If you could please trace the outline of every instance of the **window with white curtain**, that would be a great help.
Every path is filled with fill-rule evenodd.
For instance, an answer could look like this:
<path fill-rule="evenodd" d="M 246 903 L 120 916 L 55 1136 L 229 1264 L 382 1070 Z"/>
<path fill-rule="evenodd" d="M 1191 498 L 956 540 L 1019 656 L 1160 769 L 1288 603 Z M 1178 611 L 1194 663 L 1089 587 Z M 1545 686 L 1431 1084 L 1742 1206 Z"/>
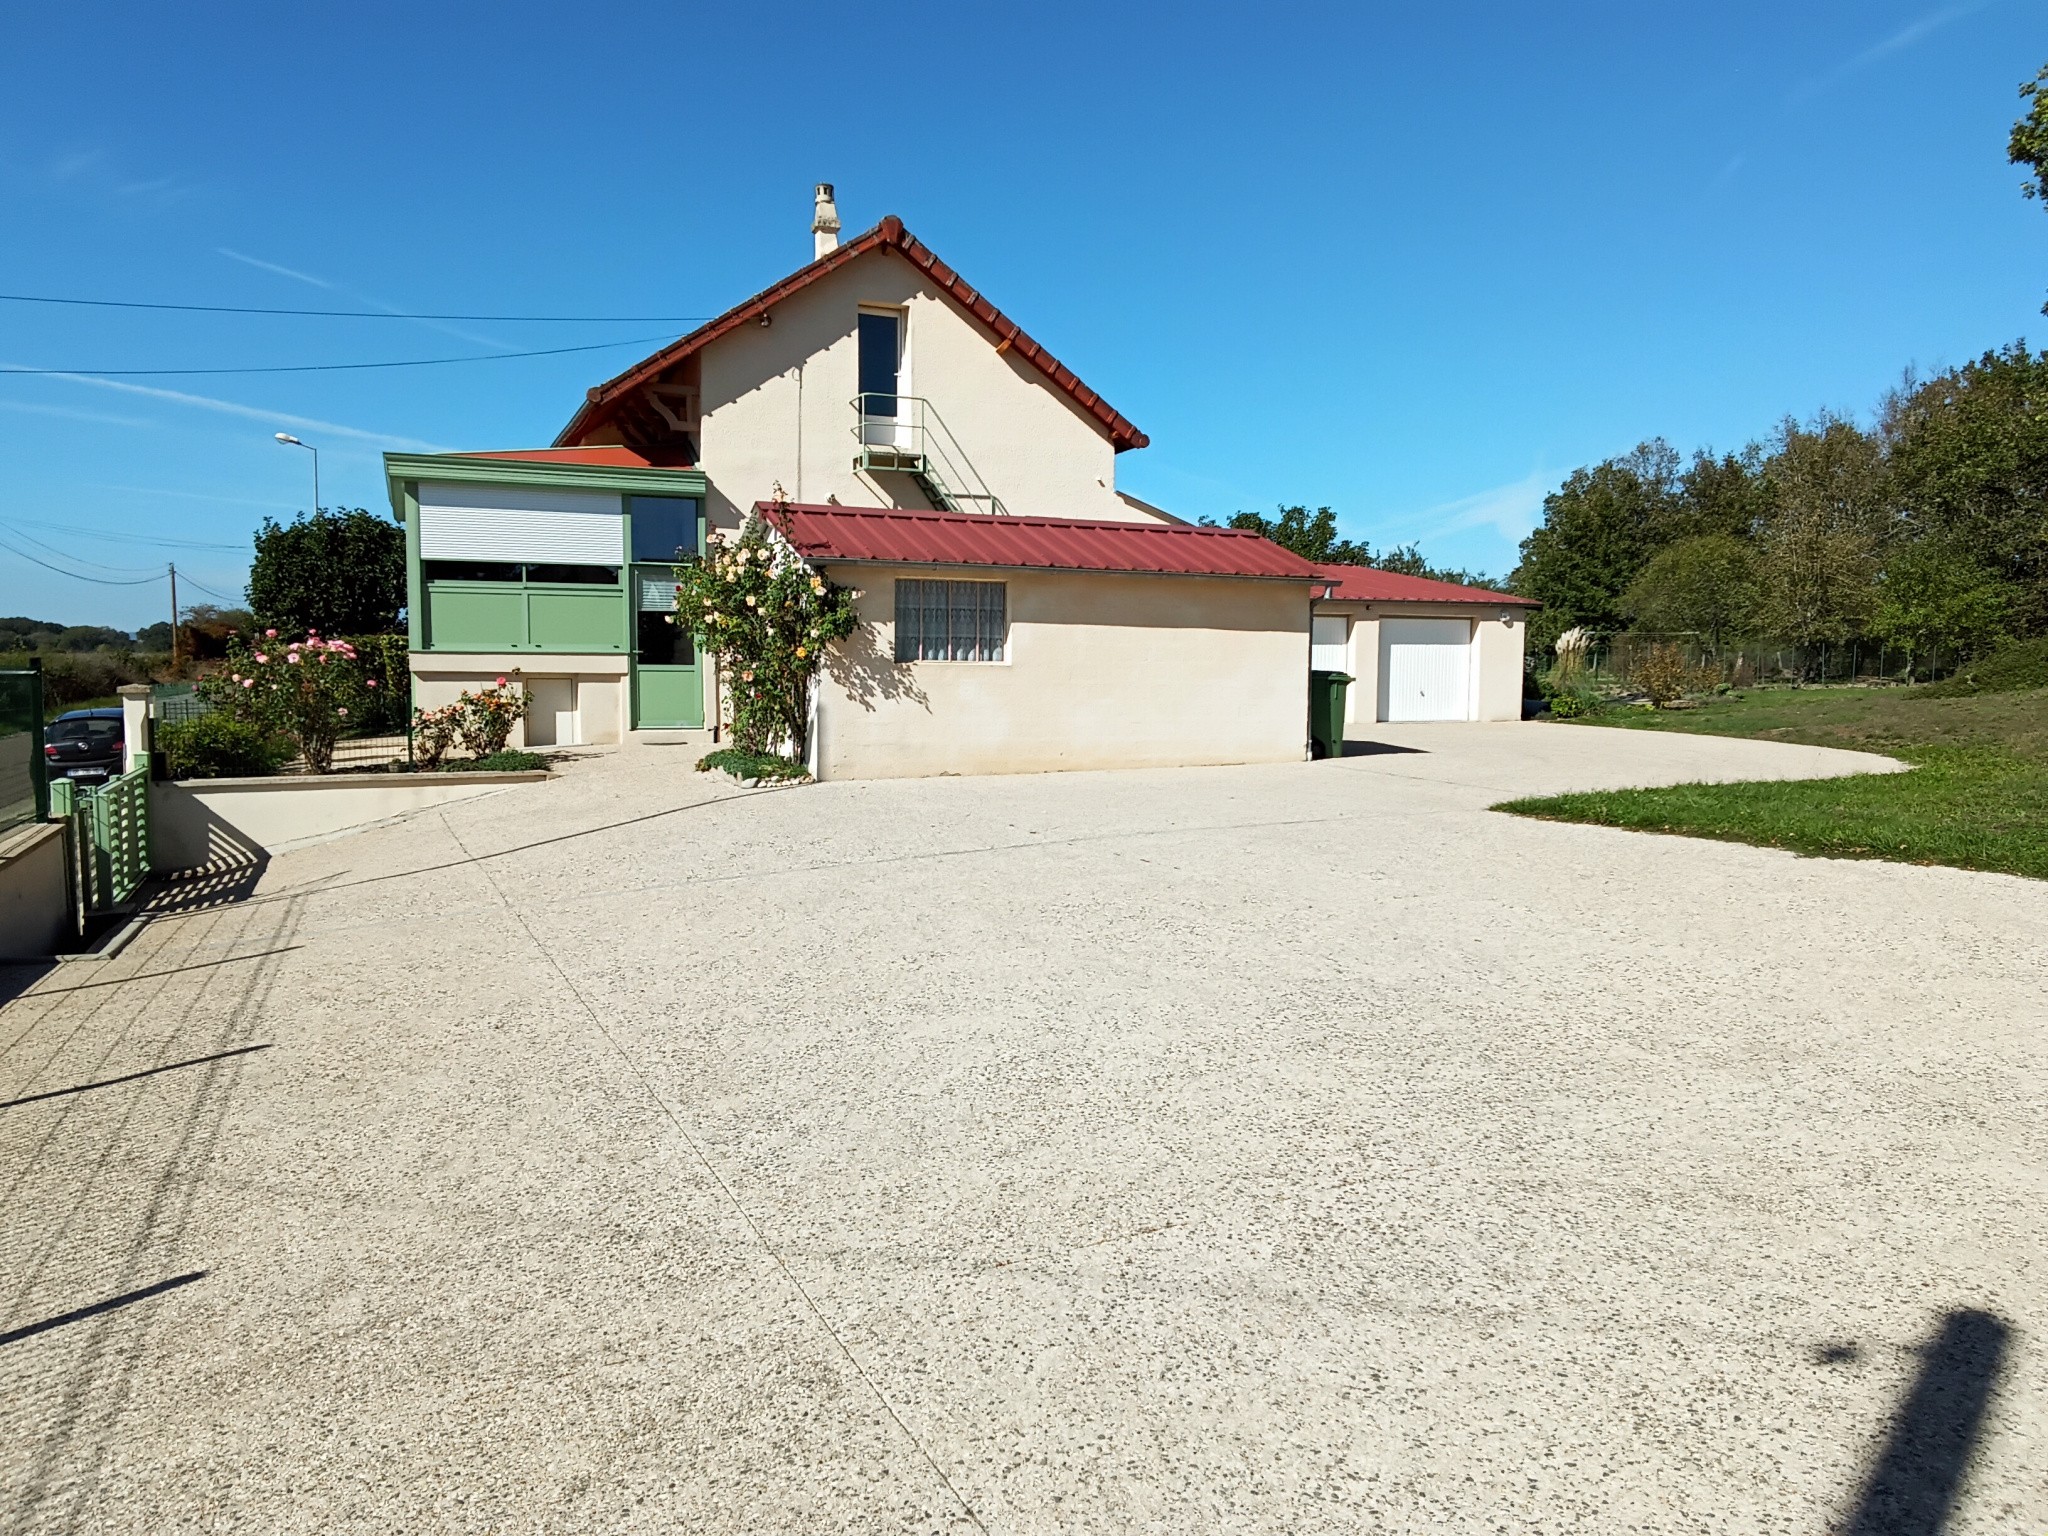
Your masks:
<path fill-rule="evenodd" d="M 895 582 L 895 659 L 900 662 L 924 660 L 980 662 L 1002 662 L 1005 658 L 1007 613 L 1005 582 L 899 579 Z"/>

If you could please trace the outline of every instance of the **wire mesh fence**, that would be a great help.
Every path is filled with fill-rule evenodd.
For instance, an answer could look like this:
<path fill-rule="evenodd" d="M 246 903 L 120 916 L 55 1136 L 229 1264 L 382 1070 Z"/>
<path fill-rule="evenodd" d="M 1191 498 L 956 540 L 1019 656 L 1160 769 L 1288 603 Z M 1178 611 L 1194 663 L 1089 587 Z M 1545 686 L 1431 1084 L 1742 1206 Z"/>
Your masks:
<path fill-rule="evenodd" d="M 45 816 L 47 808 L 42 746 L 43 688 L 39 671 L 0 671 L 0 833 Z"/>
<path fill-rule="evenodd" d="M 1933 681 L 1950 674 L 1963 658 L 1953 649 L 1934 648 L 1920 651 L 1858 639 L 1804 644 L 1770 641 L 1719 645 L 1696 633 L 1626 633 L 1613 636 L 1585 651 L 1584 663 L 1589 682 L 1628 685 L 1637 674 L 1644 658 L 1654 647 L 1677 647 L 1690 669 L 1734 687 L 1835 684 L 1875 686 Z"/>

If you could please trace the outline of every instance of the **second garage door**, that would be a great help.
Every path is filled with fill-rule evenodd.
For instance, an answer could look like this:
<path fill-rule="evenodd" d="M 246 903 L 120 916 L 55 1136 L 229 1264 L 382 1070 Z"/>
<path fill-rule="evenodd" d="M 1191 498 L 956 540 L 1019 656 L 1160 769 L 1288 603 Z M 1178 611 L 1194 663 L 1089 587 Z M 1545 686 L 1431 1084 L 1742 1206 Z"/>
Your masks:
<path fill-rule="evenodd" d="M 1460 721 L 1470 719 L 1471 627 L 1470 620 L 1435 618 L 1387 618 L 1380 621 L 1380 719 L 1391 722 L 1418 721 Z"/>

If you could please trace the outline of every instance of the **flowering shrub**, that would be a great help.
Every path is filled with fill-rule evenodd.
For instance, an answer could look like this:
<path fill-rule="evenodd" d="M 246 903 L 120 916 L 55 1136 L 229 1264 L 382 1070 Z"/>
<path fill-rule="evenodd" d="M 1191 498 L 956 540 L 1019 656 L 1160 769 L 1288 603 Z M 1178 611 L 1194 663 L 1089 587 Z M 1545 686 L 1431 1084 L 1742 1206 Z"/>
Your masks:
<path fill-rule="evenodd" d="M 511 684 L 508 678 L 500 676 L 492 687 L 461 693 L 456 702 L 433 710 L 416 711 L 413 723 L 413 757 L 416 767 L 430 771 L 441 767 L 451 749 L 458 744 L 478 760 L 503 752 L 513 727 L 528 711 L 531 695 L 523 686 Z"/>
<path fill-rule="evenodd" d="M 230 642 L 226 669 L 200 682 L 199 692 L 216 706 L 290 740 L 313 773 L 328 772 L 336 739 L 351 726 L 351 711 L 360 715 L 380 682 L 366 676 L 351 642 L 324 639 L 311 630 L 302 640 L 283 640 L 276 629 L 267 629 L 259 636 L 237 636 Z"/>
<path fill-rule="evenodd" d="M 430 771 L 438 769 L 457 741 L 461 724 L 461 707 L 452 703 L 435 710 L 415 712 L 412 740 L 413 759 L 417 768 Z"/>
<path fill-rule="evenodd" d="M 508 678 L 500 676 L 492 687 L 473 692 L 465 691 L 459 696 L 456 707 L 459 712 L 458 732 L 462 746 L 476 758 L 486 758 L 504 750 L 514 725 L 527 714 L 532 696 L 522 685 L 508 685 Z"/>
<path fill-rule="evenodd" d="M 787 746 L 791 758 L 801 760 L 805 754 L 812 683 L 825 646 L 852 633 L 857 624 L 853 591 L 828 582 L 811 569 L 767 520 L 750 516 L 735 537 L 712 532 L 706 552 L 677 565 L 677 622 L 692 626 L 718 661 L 730 702 L 734 746 L 749 753 L 775 753 Z"/>

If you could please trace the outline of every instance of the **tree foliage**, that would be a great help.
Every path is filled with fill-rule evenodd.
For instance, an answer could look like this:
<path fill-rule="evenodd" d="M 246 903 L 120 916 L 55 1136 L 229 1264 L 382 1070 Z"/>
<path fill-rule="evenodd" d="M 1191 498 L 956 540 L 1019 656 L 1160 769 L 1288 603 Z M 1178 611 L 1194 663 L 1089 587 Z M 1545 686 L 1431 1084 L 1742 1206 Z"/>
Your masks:
<path fill-rule="evenodd" d="M 1757 618 L 1760 602 L 1758 559 L 1751 543 L 1727 533 L 1709 533 L 1679 540 L 1656 553 L 1628 588 L 1622 604 L 1639 628 L 1668 634 L 1691 633 L 1701 636 L 1716 654 L 1724 643 L 1746 637 Z"/>
<path fill-rule="evenodd" d="M 1327 505 L 1312 512 L 1302 505 L 1278 507 L 1276 517 L 1270 519 L 1254 512 L 1240 512 L 1232 516 L 1227 526 L 1234 529 L 1254 532 L 1308 560 L 1319 563 L 1370 564 L 1370 551 L 1365 544 L 1342 538 L 1338 532 L 1335 514 Z"/>
<path fill-rule="evenodd" d="M 2048 351 L 2031 354 L 2023 343 L 2016 343 L 1897 394 L 1886 405 L 1884 431 L 1890 440 L 1889 467 L 1895 494 L 1914 538 L 1933 538 L 1950 548 L 1967 550 L 1992 578 L 2012 585 L 2016 624 L 2029 633 L 2048 631 Z"/>
<path fill-rule="evenodd" d="M 1608 635 L 1626 627 L 1629 616 L 1624 596 L 1657 549 L 1662 535 L 1671 525 L 1678 495 L 1678 455 L 1660 438 L 1640 444 L 1631 454 L 1576 471 L 1545 500 L 1543 522 L 1522 542 L 1520 563 L 1512 579 L 1513 589 L 1544 604 L 1531 625 L 1532 643 L 1547 649 L 1563 631 L 1579 626 Z"/>
<path fill-rule="evenodd" d="M 1884 466 L 1879 442 L 1847 420 L 1824 412 L 1806 426 L 1787 419 L 1764 471 L 1774 504 L 1762 538 L 1765 622 L 1775 636 L 1805 646 L 1842 641 L 1858 633 L 1875 608 L 1879 548 L 1885 528 Z"/>
<path fill-rule="evenodd" d="M 250 605 L 261 624 L 285 630 L 354 635 L 380 634 L 395 630 L 406 602 L 405 535 L 401 525 L 360 508 L 333 510 L 322 508 L 285 526 L 267 517 L 257 535 L 248 586 Z"/>

